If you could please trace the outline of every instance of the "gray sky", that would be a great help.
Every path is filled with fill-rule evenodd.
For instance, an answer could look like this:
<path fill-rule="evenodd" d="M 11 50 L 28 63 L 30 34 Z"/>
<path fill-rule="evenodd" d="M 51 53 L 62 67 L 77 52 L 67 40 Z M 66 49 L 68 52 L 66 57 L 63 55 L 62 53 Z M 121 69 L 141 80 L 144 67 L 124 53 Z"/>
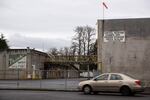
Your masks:
<path fill-rule="evenodd" d="M 11 47 L 26 47 L 28 46 L 32 48 L 41 49 L 48 49 L 52 47 L 60 47 L 69 46 L 70 44 L 71 39 L 74 34 L 73 30 L 77 26 L 85 25 L 89 25 L 93 27 L 96 27 L 96 23 L 97 19 L 102 19 L 102 0 L 0 0 L 0 33 L 4 34 L 8 40 Z M 150 0 L 104 0 L 106 4 L 108 7 L 108 9 L 105 9 L 105 18 L 109 19 L 118 18 L 125 18 L 150 17 Z"/>

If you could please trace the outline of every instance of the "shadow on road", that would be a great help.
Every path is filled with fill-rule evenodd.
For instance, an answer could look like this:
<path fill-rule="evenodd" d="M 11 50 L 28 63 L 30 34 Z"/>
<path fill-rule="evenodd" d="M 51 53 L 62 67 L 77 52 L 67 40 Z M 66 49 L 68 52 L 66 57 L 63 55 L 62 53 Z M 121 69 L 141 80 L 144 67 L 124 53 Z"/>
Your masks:
<path fill-rule="evenodd" d="M 138 94 L 137 94 L 130 96 L 123 96 L 119 93 L 100 93 L 96 94 L 86 94 L 92 96 L 111 96 L 124 97 L 128 97 L 126 98 L 131 97 L 135 98 L 138 97 L 146 97 L 146 95 Z M 79 94 L 79 95 L 87 95 L 85 94 L 81 92 Z"/>

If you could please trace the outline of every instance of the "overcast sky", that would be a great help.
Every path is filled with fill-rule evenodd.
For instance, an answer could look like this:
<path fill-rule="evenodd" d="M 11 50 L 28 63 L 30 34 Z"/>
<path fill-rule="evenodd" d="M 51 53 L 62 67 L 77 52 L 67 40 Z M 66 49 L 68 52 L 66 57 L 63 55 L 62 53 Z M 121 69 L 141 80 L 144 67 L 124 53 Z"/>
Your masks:
<path fill-rule="evenodd" d="M 29 46 L 29 47 L 43 50 L 43 47 L 46 51 L 47 50 L 52 47 L 56 47 L 58 48 L 70 45 L 71 39 L 74 34 L 74 30 L 76 26 L 91 25 L 89 26 L 96 27 L 96 23 L 97 19 L 102 19 L 102 0 L 0 0 L 0 33 L 3 33 L 6 37 L 9 42 L 9 46 L 12 47 L 25 47 Z M 109 19 L 118 18 L 129 18 L 150 17 L 150 0 L 104 0 L 106 4 L 108 7 L 108 9 L 105 9 L 105 18 Z"/>

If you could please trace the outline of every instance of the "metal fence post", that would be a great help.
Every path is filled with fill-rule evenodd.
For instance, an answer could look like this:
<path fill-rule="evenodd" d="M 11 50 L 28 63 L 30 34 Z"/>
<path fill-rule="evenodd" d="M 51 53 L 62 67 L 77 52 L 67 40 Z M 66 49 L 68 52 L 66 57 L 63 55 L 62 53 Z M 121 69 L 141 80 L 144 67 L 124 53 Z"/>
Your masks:
<path fill-rule="evenodd" d="M 17 88 L 19 88 L 19 67 L 17 70 L 17 81 L 18 79 L 17 84 Z"/>
<path fill-rule="evenodd" d="M 67 90 L 67 77 L 68 73 L 67 69 L 65 69 L 65 90 Z"/>
<path fill-rule="evenodd" d="M 42 87 L 42 70 L 39 70 L 40 74 L 39 73 L 40 83 L 40 90 Z"/>

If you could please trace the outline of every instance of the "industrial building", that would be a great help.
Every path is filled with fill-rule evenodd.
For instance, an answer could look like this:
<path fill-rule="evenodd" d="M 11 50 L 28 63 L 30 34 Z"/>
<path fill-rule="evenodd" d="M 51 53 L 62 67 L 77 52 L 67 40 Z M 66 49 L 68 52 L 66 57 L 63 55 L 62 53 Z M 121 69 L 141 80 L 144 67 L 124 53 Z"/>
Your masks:
<path fill-rule="evenodd" d="M 0 79 L 15 79 L 19 80 L 29 79 L 45 79 L 58 78 L 62 78 L 69 77 L 67 78 L 77 77 L 79 76 L 79 72 L 75 66 L 71 65 L 66 61 L 63 63 L 58 61 L 60 60 L 56 58 L 55 60 L 53 59 L 51 59 L 50 55 L 46 54 L 48 53 L 42 52 L 28 47 L 25 49 L 10 49 L 3 51 L 0 52 Z"/>
<path fill-rule="evenodd" d="M 150 18 L 131 18 L 129 19 L 114 19 L 98 20 L 97 24 L 98 36 L 98 67 L 101 72 L 118 72 L 128 74 L 136 77 L 145 81 L 150 82 L 149 79 L 150 81 L 149 73 L 150 75 Z"/>
<path fill-rule="evenodd" d="M 31 78 L 35 77 L 34 78 L 38 77 L 38 78 L 42 77 L 42 73 L 36 72 L 38 70 L 44 70 L 44 65 L 45 63 L 48 59 L 49 58 L 47 54 L 43 52 L 38 51 L 34 49 L 30 49 L 28 46 L 26 49 L 9 49 L 5 51 L 1 52 L 0 53 L 0 79 L 27 79 Z"/>

